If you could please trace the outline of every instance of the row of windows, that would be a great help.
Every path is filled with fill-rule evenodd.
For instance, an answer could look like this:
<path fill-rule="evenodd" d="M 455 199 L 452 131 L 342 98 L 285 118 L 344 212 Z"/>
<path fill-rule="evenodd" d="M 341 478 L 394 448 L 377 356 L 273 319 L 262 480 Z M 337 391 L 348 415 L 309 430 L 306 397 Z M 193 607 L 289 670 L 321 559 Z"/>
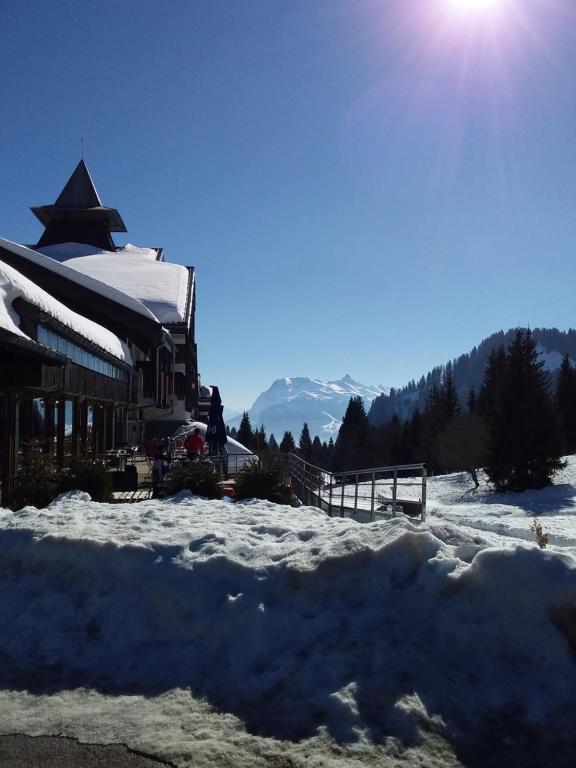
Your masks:
<path fill-rule="evenodd" d="M 64 355 L 70 360 L 76 364 L 114 379 L 124 381 L 128 381 L 128 372 L 101 358 L 89 351 L 81 347 L 50 329 L 42 325 L 38 325 L 37 340 L 51 349 Z"/>

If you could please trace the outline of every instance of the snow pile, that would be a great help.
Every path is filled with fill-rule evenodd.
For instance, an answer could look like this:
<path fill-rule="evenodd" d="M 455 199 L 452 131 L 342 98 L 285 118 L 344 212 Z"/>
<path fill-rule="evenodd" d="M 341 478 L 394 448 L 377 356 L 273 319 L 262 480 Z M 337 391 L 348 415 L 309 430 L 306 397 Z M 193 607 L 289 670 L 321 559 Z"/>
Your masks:
<path fill-rule="evenodd" d="M 15 299 L 20 298 L 32 304 L 64 325 L 113 356 L 132 365 L 131 356 L 127 345 L 107 329 L 69 309 L 23 275 L 8 265 L 0 261 L 0 327 L 24 338 L 30 338 L 20 330 L 20 318 L 12 306 Z"/>
<path fill-rule="evenodd" d="M 41 248 L 42 253 L 85 275 L 107 284 L 139 301 L 151 311 L 160 323 L 180 323 L 186 321 L 186 314 L 189 282 L 192 278 L 188 269 L 182 265 L 156 261 L 156 250 L 149 248 L 142 248 L 129 244 L 112 252 L 76 243 L 65 243 Z"/>
<path fill-rule="evenodd" d="M 241 719 L 252 732 L 280 738 L 303 738 L 322 730 L 340 742 L 379 741 L 390 734 L 408 743 L 423 729 L 454 740 L 474 733 L 493 720 L 543 728 L 550 739 L 569 732 L 576 692 L 574 632 L 576 625 L 576 559 L 572 555 L 521 544 L 491 549 L 477 533 L 442 520 L 418 527 L 405 519 L 362 525 L 346 519 L 330 519 L 314 508 L 293 509 L 261 501 L 235 505 L 187 496 L 120 506 L 97 504 L 81 493 L 66 495 L 44 510 L 0 511 L 0 653 L 13 669 L 14 686 L 35 686 L 43 678 L 66 688 L 81 686 L 134 695 L 152 696 L 180 688 Z"/>

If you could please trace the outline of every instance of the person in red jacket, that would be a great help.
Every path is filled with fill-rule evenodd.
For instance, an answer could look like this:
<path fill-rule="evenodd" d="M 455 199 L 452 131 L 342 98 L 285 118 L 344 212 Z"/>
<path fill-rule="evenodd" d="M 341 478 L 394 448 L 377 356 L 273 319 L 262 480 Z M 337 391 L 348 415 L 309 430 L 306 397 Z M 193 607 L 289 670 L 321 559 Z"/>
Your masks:
<path fill-rule="evenodd" d="M 195 428 L 193 433 L 188 434 L 184 442 L 184 447 L 186 450 L 189 459 L 195 459 L 202 456 L 204 452 L 204 442 L 199 428 Z"/>

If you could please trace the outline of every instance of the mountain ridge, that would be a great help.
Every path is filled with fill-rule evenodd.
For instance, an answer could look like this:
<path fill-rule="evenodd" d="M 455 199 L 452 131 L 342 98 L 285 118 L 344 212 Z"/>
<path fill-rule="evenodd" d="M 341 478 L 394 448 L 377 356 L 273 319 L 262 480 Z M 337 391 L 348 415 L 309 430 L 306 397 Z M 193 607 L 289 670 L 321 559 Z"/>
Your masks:
<path fill-rule="evenodd" d="M 491 352 L 498 347 L 510 344 L 519 328 L 512 328 L 507 331 L 499 331 L 487 337 L 469 351 L 441 365 L 436 366 L 417 381 L 413 380 L 401 388 L 391 388 L 389 392 L 379 396 L 373 401 L 368 414 L 369 421 L 375 426 L 384 424 L 396 416 L 402 419 L 409 418 L 416 409 L 423 410 L 428 396 L 434 385 L 438 386 L 447 367 L 451 366 L 454 379 L 454 383 L 461 405 L 465 405 L 471 388 L 478 392 L 482 383 L 487 360 Z M 531 330 L 543 365 L 552 375 L 553 380 L 565 354 L 569 355 L 572 365 L 576 367 L 576 330 L 561 331 L 555 328 L 538 328 Z"/>
<path fill-rule="evenodd" d="M 307 422 L 312 436 L 318 435 L 323 441 L 336 436 L 350 398 L 358 395 L 364 399 L 367 411 L 374 398 L 388 391 L 385 387 L 360 384 L 347 373 L 343 378 L 325 382 L 317 378 L 301 377 L 283 377 L 275 380 L 270 387 L 258 396 L 248 411 L 253 427 L 264 424 L 267 434 L 274 434 L 279 443 L 285 431 L 291 431 L 297 441 L 304 422 Z M 239 427 L 240 417 L 236 417 L 226 421 L 229 426 Z"/>

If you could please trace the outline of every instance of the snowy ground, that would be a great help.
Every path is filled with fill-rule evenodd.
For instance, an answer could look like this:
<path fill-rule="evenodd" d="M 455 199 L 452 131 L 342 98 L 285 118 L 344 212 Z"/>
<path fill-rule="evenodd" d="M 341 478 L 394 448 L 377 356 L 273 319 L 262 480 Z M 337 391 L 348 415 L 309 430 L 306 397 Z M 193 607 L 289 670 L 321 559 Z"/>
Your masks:
<path fill-rule="evenodd" d="M 428 512 L 436 519 L 440 518 L 472 530 L 480 531 L 485 538 L 496 545 L 505 544 L 507 539 L 534 542 L 534 535 L 530 528 L 535 517 L 549 535 L 550 544 L 559 548 L 566 549 L 576 556 L 576 457 L 568 457 L 567 466 L 556 475 L 553 488 L 517 493 L 497 494 L 491 491 L 484 476 L 480 473 L 480 489 L 474 490 L 468 474 L 459 474 L 429 478 L 428 489 Z"/>
<path fill-rule="evenodd" d="M 552 489 L 499 497 L 482 488 L 474 493 L 465 474 L 434 478 L 429 482 L 429 521 L 419 525 L 404 519 L 362 525 L 347 519 L 331 519 L 312 507 L 296 509 L 260 502 L 240 504 L 189 497 L 118 506 L 93 503 L 85 494 L 70 494 L 44 510 L 0 511 L 0 733 L 65 734 L 93 742 L 122 742 L 185 766 L 532 766 L 576 765 L 576 735 L 572 730 L 576 697 L 576 463 L 572 460 Z M 553 545 L 543 552 L 535 546 L 529 527 L 536 512 Z"/>

